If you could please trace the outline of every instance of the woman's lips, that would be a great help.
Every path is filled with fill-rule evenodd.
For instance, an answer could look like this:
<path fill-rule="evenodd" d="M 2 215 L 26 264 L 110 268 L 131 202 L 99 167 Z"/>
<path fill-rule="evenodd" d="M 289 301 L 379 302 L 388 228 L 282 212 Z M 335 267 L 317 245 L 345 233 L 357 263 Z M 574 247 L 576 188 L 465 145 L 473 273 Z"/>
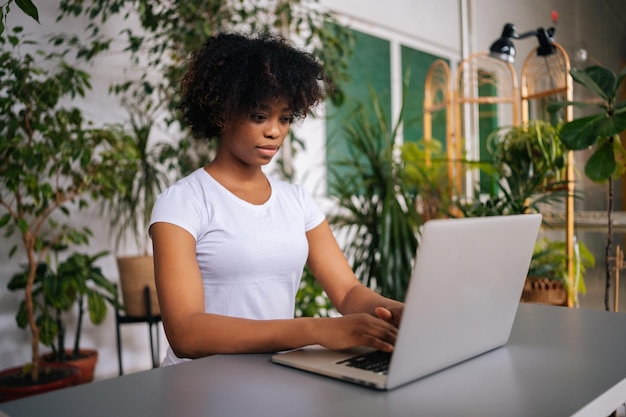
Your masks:
<path fill-rule="evenodd" d="M 278 146 L 259 146 L 261 147 L 257 147 L 257 148 L 263 155 L 268 157 L 272 157 L 276 154 L 278 150 Z"/>

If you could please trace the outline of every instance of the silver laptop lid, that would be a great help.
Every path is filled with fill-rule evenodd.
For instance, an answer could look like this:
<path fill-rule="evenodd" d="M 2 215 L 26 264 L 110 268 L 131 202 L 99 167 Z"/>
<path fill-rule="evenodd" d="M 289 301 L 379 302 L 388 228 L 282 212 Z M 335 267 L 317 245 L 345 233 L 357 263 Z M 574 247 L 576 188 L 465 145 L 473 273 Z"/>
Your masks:
<path fill-rule="evenodd" d="M 472 218 L 433 220 L 424 225 L 413 274 L 407 294 L 404 316 L 388 374 L 387 388 L 392 388 L 505 344 L 510 334 L 541 222 L 541 214 L 529 214 Z"/>

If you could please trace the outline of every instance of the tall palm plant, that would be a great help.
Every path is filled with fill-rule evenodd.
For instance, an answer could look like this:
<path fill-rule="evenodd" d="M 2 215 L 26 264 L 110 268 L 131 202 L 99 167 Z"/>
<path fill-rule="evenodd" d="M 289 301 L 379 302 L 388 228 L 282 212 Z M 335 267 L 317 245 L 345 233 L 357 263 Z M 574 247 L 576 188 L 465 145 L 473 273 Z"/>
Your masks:
<path fill-rule="evenodd" d="M 119 134 L 125 136 L 127 145 L 124 153 L 134 156 L 134 164 L 122 172 L 119 179 L 122 186 L 102 207 L 109 217 L 111 229 L 117 248 L 127 238 L 132 239 L 142 255 L 147 255 L 149 243 L 147 231 L 151 213 L 154 203 L 158 195 L 170 182 L 169 175 L 172 155 L 170 150 L 171 146 L 163 142 L 155 143 L 151 142 L 151 134 L 155 124 L 153 115 L 149 114 L 141 108 L 129 108 L 130 121 L 128 127 L 119 125 L 112 127 L 119 130 Z"/>
<path fill-rule="evenodd" d="M 405 179 L 405 172 L 397 151 L 401 113 L 397 122 L 390 126 L 376 95 L 372 94 L 374 118 L 364 108 L 360 108 L 346 125 L 342 137 L 346 142 L 348 153 L 345 157 L 329 162 L 329 187 L 340 211 L 328 217 L 332 226 L 345 234 L 347 243 L 344 250 L 355 272 L 365 284 L 386 296 L 403 300 L 406 292 L 417 247 L 417 236 L 420 219 L 414 203 L 415 195 L 414 187 Z"/>

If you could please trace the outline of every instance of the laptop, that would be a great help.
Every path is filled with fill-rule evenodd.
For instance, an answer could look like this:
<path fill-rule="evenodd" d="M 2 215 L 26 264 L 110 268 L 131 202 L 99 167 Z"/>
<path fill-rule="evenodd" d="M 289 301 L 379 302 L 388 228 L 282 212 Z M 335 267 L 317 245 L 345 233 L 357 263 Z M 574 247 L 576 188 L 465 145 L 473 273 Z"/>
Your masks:
<path fill-rule="evenodd" d="M 430 220 L 423 225 L 414 266 L 405 301 L 405 307 L 393 353 L 389 354 L 364 347 L 338 351 L 329 350 L 319 346 L 309 346 L 272 355 L 272 362 L 381 390 L 389 390 L 416 380 L 502 346 L 508 341 L 513 325 L 541 222 L 541 214 L 516 215 Z"/>

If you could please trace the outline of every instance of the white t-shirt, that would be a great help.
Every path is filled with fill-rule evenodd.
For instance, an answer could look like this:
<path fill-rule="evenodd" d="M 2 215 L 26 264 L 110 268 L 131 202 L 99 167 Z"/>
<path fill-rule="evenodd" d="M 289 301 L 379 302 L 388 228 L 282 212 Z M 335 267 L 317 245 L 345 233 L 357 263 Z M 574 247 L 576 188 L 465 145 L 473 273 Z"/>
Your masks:
<path fill-rule="evenodd" d="M 324 219 L 324 214 L 302 187 L 268 177 L 271 187 L 271 196 L 264 204 L 254 205 L 237 197 L 216 181 L 203 169 L 199 169 L 162 192 L 154 206 L 150 223 L 163 222 L 174 224 L 188 231 L 196 239 L 196 255 L 202 276 L 206 312 L 235 317 L 255 319 L 284 319 L 294 317 L 295 297 L 308 254 L 308 244 L 305 233 L 319 225 Z M 169 348 L 163 365 L 181 362 Z"/>

